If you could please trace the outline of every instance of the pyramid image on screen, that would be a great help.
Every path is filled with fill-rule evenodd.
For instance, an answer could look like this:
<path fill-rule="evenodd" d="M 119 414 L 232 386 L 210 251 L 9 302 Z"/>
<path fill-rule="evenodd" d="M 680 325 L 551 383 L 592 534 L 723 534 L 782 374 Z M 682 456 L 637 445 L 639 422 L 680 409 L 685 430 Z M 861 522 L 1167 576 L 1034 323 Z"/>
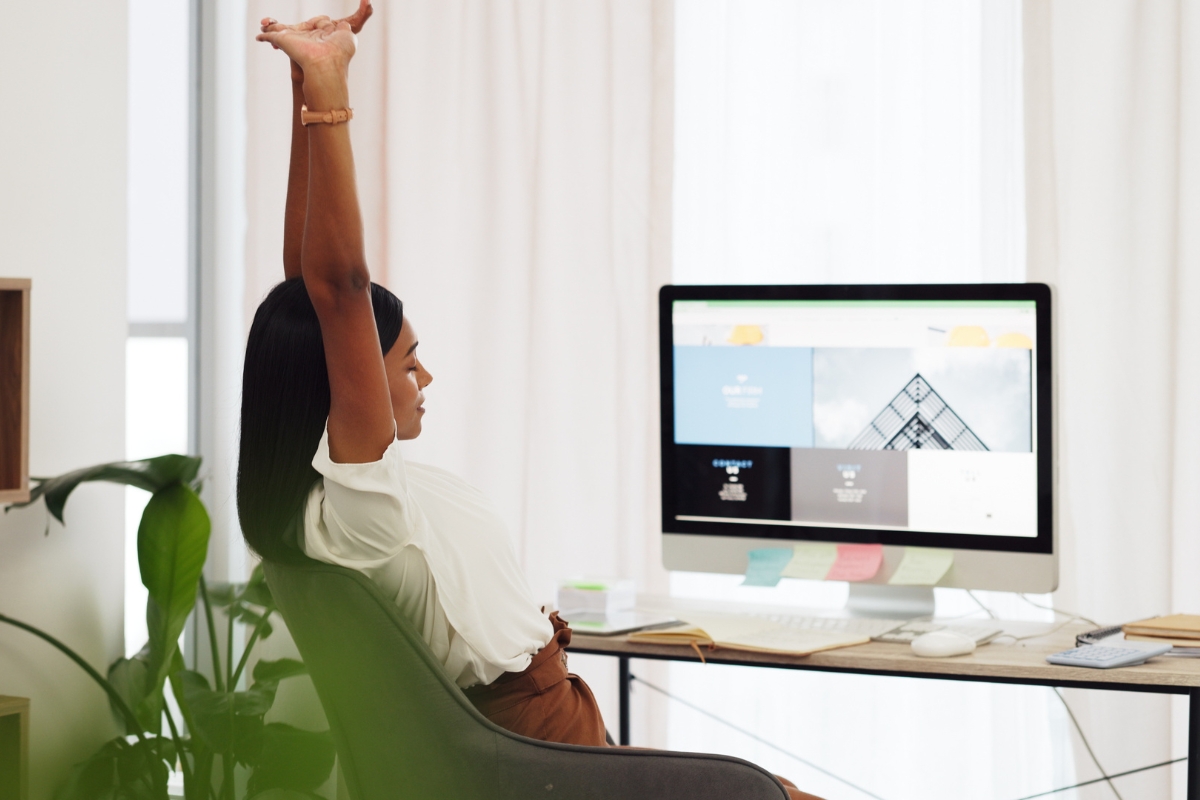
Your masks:
<path fill-rule="evenodd" d="M 936 449 L 985 451 L 989 449 L 922 376 L 918 373 L 849 445 L 848 449 L 874 450 Z"/>

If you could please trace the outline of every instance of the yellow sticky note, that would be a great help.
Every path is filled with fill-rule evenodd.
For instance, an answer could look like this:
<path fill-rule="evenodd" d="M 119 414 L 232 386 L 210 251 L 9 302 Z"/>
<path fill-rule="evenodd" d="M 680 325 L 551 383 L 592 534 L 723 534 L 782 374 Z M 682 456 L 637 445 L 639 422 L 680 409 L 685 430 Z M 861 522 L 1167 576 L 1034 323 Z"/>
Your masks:
<path fill-rule="evenodd" d="M 909 585 L 932 586 L 938 583 L 953 564 L 953 551 L 929 548 L 907 547 L 900 564 L 887 582 L 892 585 Z"/>
<path fill-rule="evenodd" d="M 795 543 L 793 556 L 781 573 L 782 577 L 816 580 L 824 580 L 835 562 L 838 554 L 837 545 L 829 543 L 806 543 Z"/>

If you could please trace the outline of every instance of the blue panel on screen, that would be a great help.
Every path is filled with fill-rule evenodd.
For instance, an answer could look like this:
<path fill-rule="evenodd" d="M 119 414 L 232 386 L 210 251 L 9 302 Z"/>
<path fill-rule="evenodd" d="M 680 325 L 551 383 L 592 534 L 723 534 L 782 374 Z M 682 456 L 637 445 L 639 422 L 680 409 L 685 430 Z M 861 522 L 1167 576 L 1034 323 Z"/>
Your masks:
<path fill-rule="evenodd" d="M 749 346 L 675 346 L 674 352 L 675 398 L 675 442 L 682 444 L 742 445 L 784 447 L 813 447 L 812 401 L 812 348 Z"/>

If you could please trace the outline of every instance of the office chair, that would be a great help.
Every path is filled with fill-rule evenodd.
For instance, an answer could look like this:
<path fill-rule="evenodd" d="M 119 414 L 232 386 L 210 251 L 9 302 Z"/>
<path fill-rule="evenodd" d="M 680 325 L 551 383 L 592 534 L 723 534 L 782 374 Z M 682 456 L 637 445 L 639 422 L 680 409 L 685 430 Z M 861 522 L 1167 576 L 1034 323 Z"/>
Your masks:
<path fill-rule="evenodd" d="M 352 800 L 500 800 L 555 799 L 643 800 L 787 800 L 786 790 L 770 773 L 750 763 L 732 757 L 648 750 L 589 747 L 543 742 L 516 735 L 486 720 L 446 674 L 413 626 L 367 576 L 345 568 L 315 562 L 299 565 L 265 564 L 266 579 L 307 667 L 328 718 L 346 786 Z"/>

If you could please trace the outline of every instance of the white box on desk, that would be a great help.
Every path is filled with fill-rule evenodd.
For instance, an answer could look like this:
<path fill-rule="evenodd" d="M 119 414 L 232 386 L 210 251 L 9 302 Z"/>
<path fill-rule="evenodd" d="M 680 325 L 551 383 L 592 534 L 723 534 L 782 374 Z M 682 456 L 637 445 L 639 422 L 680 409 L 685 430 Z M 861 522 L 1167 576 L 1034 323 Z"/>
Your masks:
<path fill-rule="evenodd" d="M 629 609 L 634 606 L 636 597 L 634 581 L 629 579 L 576 579 L 561 582 L 557 591 L 557 605 L 560 613 L 568 617 L 572 613 L 604 616 L 615 612 Z"/>

